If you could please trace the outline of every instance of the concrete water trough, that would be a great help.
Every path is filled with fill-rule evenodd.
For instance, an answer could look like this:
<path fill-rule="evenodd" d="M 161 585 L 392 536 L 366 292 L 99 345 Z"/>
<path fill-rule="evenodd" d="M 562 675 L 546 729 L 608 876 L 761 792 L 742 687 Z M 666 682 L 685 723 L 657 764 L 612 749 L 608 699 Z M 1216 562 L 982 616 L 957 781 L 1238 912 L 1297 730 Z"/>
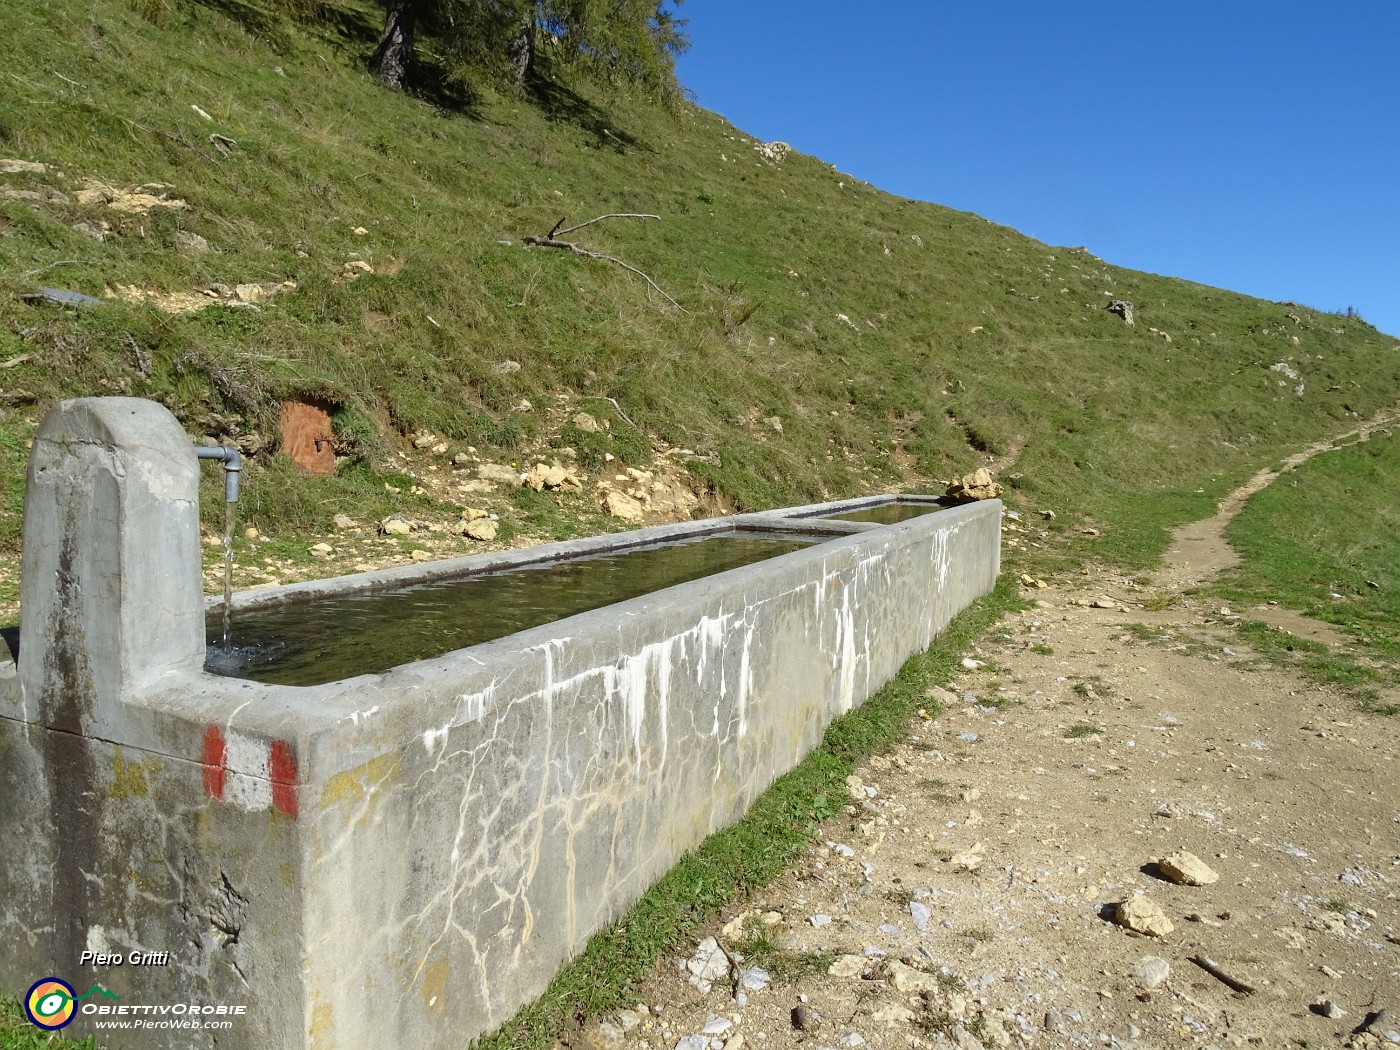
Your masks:
<path fill-rule="evenodd" d="M 77 1035 L 101 1019 L 142 1023 L 101 1037 L 125 1046 L 269 1048 L 462 1047 L 539 994 L 560 966 L 707 835 L 734 822 L 771 782 L 817 745 L 827 724 L 878 689 L 961 609 L 993 587 L 999 564 L 999 502 L 974 503 L 885 526 L 832 519 L 892 496 L 714 519 L 255 592 L 239 597 L 234 626 L 261 607 L 294 609 L 333 599 L 733 530 L 805 535 L 800 549 L 375 673 L 299 687 L 208 673 L 197 500 L 198 466 L 189 438 L 163 407 L 134 398 L 65 401 L 49 412 L 33 442 L 26 499 L 19 662 L 0 662 L 0 988 L 19 992 L 50 976 L 74 988 Z"/>

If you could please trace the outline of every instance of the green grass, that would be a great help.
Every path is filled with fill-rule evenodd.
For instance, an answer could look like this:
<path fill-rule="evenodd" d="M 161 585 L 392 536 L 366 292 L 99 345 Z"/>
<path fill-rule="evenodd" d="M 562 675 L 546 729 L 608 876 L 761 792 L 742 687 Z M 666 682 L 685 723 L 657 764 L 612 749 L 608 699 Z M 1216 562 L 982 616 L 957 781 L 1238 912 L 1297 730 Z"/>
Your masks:
<path fill-rule="evenodd" d="M 145 5 L 156 24 L 109 0 L 0 8 L 9 74 L 0 85 L 0 155 L 49 163 L 53 172 L 4 176 L 5 187 L 62 198 L 0 201 L 0 362 L 29 355 L 2 375 L 0 457 L 0 549 L 15 550 L 23 442 L 52 400 L 77 394 L 129 393 L 165 401 L 199 437 L 216 414 L 237 433 L 275 440 L 278 399 L 308 394 L 332 405 L 348 468 L 333 479 L 300 479 L 266 453 L 252 457 L 245 479 L 268 532 L 295 530 L 381 490 L 363 477 L 421 427 L 500 459 L 522 449 L 573 446 L 586 466 L 645 461 L 654 440 L 695 450 L 694 479 L 746 510 L 906 485 L 896 454 L 926 479 L 965 473 L 989 455 L 1019 452 L 1009 494 L 1018 503 L 1059 512 L 1048 528 L 1062 541 L 1038 556 L 1048 570 L 1095 559 L 1148 566 L 1174 524 L 1200 517 L 1238 479 L 1390 400 L 1400 382 L 1400 355 L 1366 323 L 1116 267 L 1079 249 L 1053 248 L 967 213 L 887 195 L 800 153 L 775 166 L 760 162 L 747 135 L 694 106 L 665 109 L 567 84 L 552 101 L 481 92 L 468 102 L 410 98 L 378 87 L 361 67 L 383 15 L 368 1 L 330 0 L 318 21 L 273 3 Z M 166 291 L 291 279 L 298 288 L 244 311 L 219 307 L 179 316 L 121 302 L 79 313 L 22 299 L 40 283 L 98 295 L 117 284 Z M 669 306 L 640 279 L 609 263 L 522 245 L 522 236 L 613 211 L 653 212 L 662 219 L 599 222 L 573 236 L 648 272 L 686 311 Z M 127 187 L 158 180 L 189 207 L 128 216 L 73 196 L 87 177 Z M 1269 365 L 1291 356 L 1309 383 L 1305 398 L 1277 385 Z M 1103 309 L 1106 292 L 1135 301 L 1140 323 L 1131 329 Z M 590 435 L 566 422 L 579 409 L 611 424 Z M 192 254 L 176 237 L 199 233 L 215 250 Z M 377 271 L 346 282 L 344 264 L 357 258 Z M 210 146 L 211 132 L 237 141 L 226 157 Z M 73 227 L 108 224 L 100 244 Z M 1092 540 L 1073 531 L 1088 520 L 1103 532 Z"/>
<path fill-rule="evenodd" d="M 1102 734 L 1104 730 L 1102 727 L 1085 723 L 1077 723 L 1067 729 L 1064 735 L 1066 739 L 1080 739 L 1091 736 Z"/>
<path fill-rule="evenodd" d="M 15 996 L 0 993 L 0 1047 L 4 1050 L 45 1050 L 49 1048 L 62 1047 L 66 1050 L 96 1050 L 97 1045 L 94 1035 L 77 1042 L 68 1040 L 58 1033 L 46 1033 L 29 1022 L 19 1001 Z"/>
<path fill-rule="evenodd" d="M 572 1016 L 597 1014 L 635 1001 L 634 988 L 654 970 L 656 959 L 675 949 L 730 902 L 743 899 L 781 874 L 811 843 L 821 821 L 835 815 L 846 800 L 844 780 L 864 758 L 904 739 L 917 709 L 927 706 L 926 687 L 951 681 L 966 646 L 1007 611 L 1023 607 L 1014 581 L 1007 576 L 995 591 L 958 616 L 925 652 L 911 658 L 891 682 L 863 705 L 829 725 L 822 744 L 797 767 L 776 781 L 739 823 L 710 837 L 700 848 L 684 857 L 618 924 L 594 936 L 583 953 L 556 977 L 542 997 L 495 1033 L 476 1042 L 478 1050 L 549 1048 Z M 770 945 L 766 958 L 785 973 L 799 973 L 832 960 L 797 958 Z"/>
<path fill-rule="evenodd" d="M 1314 458 L 1255 496 L 1230 525 L 1226 535 L 1243 556 L 1242 566 L 1227 573 L 1213 589 L 1216 594 L 1242 606 L 1274 601 L 1332 625 L 1355 641 L 1350 652 L 1297 638 L 1254 621 L 1240 625 L 1247 639 L 1264 657 L 1299 668 L 1315 681 L 1337 685 L 1381 713 L 1400 714 L 1400 706 L 1376 701 L 1382 689 L 1400 687 L 1400 507 L 1394 496 L 1400 489 L 1400 440 L 1392 431 Z"/>

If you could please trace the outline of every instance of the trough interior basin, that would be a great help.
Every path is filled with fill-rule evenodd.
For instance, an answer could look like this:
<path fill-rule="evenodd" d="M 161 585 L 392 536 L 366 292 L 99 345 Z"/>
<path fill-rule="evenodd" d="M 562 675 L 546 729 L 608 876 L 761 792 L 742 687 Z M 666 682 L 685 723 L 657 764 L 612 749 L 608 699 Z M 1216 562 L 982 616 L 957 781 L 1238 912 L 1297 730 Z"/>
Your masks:
<path fill-rule="evenodd" d="M 795 551 L 833 537 L 828 534 L 735 529 L 728 532 L 594 554 L 423 583 L 403 588 L 326 597 L 234 612 L 231 646 L 222 646 L 222 612 L 215 608 L 207 618 L 207 671 L 272 684 L 310 686 L 389 669 L 497 639 L 573 615 Z"/>
<path fill-rule="evenodd" d="M 938 504 L 905 502 L 893 502 L 842 514 L 824 515 L 822 520 L 831 520 L 861 522 L 871 522 L 879 524 L 894 524 L 948 508 Z"/>

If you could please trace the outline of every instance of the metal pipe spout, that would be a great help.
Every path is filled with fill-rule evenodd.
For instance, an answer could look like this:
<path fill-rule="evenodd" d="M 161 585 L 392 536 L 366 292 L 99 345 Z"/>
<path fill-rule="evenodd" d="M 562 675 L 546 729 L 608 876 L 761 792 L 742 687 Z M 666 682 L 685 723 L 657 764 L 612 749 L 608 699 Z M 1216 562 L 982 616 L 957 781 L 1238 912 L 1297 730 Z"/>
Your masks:
<path fill-rule="evenodd" d="M 225 471 L 225 503 L 234 503 L 238 502 L 239 481 L 242 464 L 240 452 L 235 448 L 225 445 L 219 445 L 210 447 L 202 446 L 195 448 L 199 460 L 217 460 L 222 463 Z"/>

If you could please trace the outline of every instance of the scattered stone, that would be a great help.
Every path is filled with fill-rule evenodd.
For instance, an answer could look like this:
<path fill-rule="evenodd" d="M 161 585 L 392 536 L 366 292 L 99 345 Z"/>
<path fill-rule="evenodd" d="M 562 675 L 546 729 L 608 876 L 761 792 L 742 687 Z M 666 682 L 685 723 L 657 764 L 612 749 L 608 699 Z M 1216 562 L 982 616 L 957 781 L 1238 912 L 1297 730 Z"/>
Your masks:
<path fill-rule="evenodd" d="M 733 1022 L 727 1018 L 714 1016 L 707 1017 L 705 1024 L 702 1029 L 702 1033 L 708 1036 L 721 1036 L 733 1028 Z"/>
<path fill-rule="evenodd" d="M 1132 931 L 1155 937 L 1162 937 L 1174 930 L 1174 926 L 1156 903 L 1143 896 L 1135 895 L 1115 905 L 1115 920 L 1118 924 Z"/>
<path fill-rule="evenodd" d="M 1042 589 L 1047 587 L 1047 583 L 1042 580 L 1023 573 L 1019 578 L 1021 584 L 1027 587 L 1037 589 Z"/>
<path fill-rule="evenodd" d="M 572 424 L 580 430 L 587 433 L 599 433 L 603 429 L 597 419 L 588 412 L 580 411 L 573 416 L 571 420 Z"/>
<path fill-rule="evenodd" d="M 245 528 L 244 533 L 245 537 L 249 539 L 255 539 L 259 538 L 259 531 L 254 526 L 249 526 Z"/>
<path fill-rule="evenodd" d="M 200 235 L 187 230 L 178 230 L 174 237 L 175 246 L 182 251 L 193 254 L 206 254 L 212 250 L 208 241 Z"/>
<path fill-rule="evenodd" d="M 602 1021 L 588 1028 L 583 1034 L 586 1046 L 591 1050 L 620 1050 L 625 1044 L 625 1033 L 616 1025 L 607 1021 Z"/>
<path fill-rule="evenodd" d="M 753 148 L 765 162 L 775 165 L 780 164 L 791 151 L 789 144 L 783 141 L 775 140 L 775 141 L 757 144 Z"/>
<path fill-rule="evenodd" d="M 1089 601 L 1088 607 L 1098 609 L 1106 609 L 1111 610 L 1124 608 L 1122 604 L 1107 596 L 1099 596 Z"/>
<path fill-rule="evenodd" d="M 309 548 L 309 553 L 314 556 L 321 557 L 326 557 L 333 553 L 333 548 L 328 544 L 323 542 L 314 545 Z"/>
<path fill-rule="evenodd" d="M 757 917 L 757 913 L 751 910 L 746 910 L 741 912 L 722 926 L 721 935 L 729 940 L 734 940 L 742 937 L 748 924 Z"/>
<path fill-rule="evenodd" d="M 827 971 L 829 975 L 840 978 L 852 978 L 859 977 L 864 971 L 867 962 L 864 957 L 856 955 L 841 955 L 831 965 Z"/>
<path fill-rule="evenodd" d="M 413 530 L 413 526 L 399 515 L 384 519 L 381 523 L 381 532 L 386 535 L 410 535 Z"/>
<path fill-rule="evenodd" d="M 939 985 L 938 976 L 915 968 L 899 961 L 890 961 L 886 967 L 896 990 L 903 994 L 917 994 L 922 992 L 938 990 Z"/>
<path fill-rule="evenodd" d="M 708 981 L 718 980 L 728 975 L 730 971 L 730 961 L 714 937 L 706 937 L 699 943 L 695 954 L 686 964 L 686 968 L 694 977 Z"/>
<path fill-rule="evenodd" d="M 104 222 L 100 225 L 83 219 L 70 227 L 77 232 L 99 243 L 104 242 L 111 228 Z"/>
<path fill-rule="evenodd" d="M 492 463 L 482 463 L 477 466 L 477 474 L 479 478 L 495 483 L 517 486 L 521 484 L 521 473 L 514 468 Z"/>
<path fill-rule="evenodd" d="M 479 518 L 467 522 L 465 533 L 470 538 L 485 542 L 491 541 L 496 538 L 499 526 L 497 521 L 486 518 Z"/>
<path fill-rule="evenodd" d="M 511 374 L 520 371 L 522 367 L 519 362 L 511 359 L 507 359 L 494 366 L 493 371 L 498 374 Z"/>
<path fill-rule="evenodd" d="M 42 174 L 48 171 L 47 165 L 42 163 L 15 159 L 0 159 L 0 174 L 18 174 L 25 173 Z"/>
<path fill-rule="evenodd" d="M 432 555 L 425 550 L 420 549 L 416 549 L 411 552 L 410 556 L 413 562 L 418 563 L 428 562 L 432 560 Z"/>
<path fill-rule="evenodd" d="M 917 930 L 921 932 L 926 931 L 932 916 L 932 911 L 928 906 L 919 901 L 912 901 L 909 905 L 909 910 Z"/>
<path fill-rule="evenodd" d="M 1171 971 L 1170 964 L 1164 959 L 1154 956 L 1146 956 L 1135 965 L 1132 972 L 1134 977 L 1145 987 L 1151 989 L 1159 987 L 1169 978 Z"/>
<path fill-rule="evenodd" d="M 1218 874 L 1192 853 L 1185 851 L 1179 851 L 1157 861 L 1158 868 L 1166 879 L 1176 884 L 1192 886 L 1205 886 L 1215 883 L 1219 878 Z"/>
<path fill-rule="evenodd" d="M 791 1010 L 791 1023 L 793 1028 L 799 1031 L 809 1031 L 815 1028 L 820 1019 L 818 1013 L 807 1006 L 800 1004 Z"/>
<path fill-rule="evenodd" d="M 1129 301 L 1118 299 L 1113 299 L 1106 306 L 1107 311 L 1121 317 L 1127 325 L 1134 326 L 1134 305 Z"/>
<path fill-rule="evenodd" d="M 954 693 L 941 687 L 935 686 L 929 686 L 925 691 L 925 696 L 945 708 L 953 706 L 959 703 L 959 699 Z"/>
<path fill-rule="evenodd" d="M 983 859 L 980 853 L 984 845 L 979 842 L 968 849 L 951 854 L 946 860 L 956 869 L 974 872 L 981 866 Z"/>
<path fill-rule="evenodd" d="M 744 969 L 740 976 L 740 985 L 743 990 L 750 991 L 760 991 L 765 989 L 771 984 L 772 978 L 769 972 L 760 967 L 752 966 Z"/>
<path fill-rule="evenodd" d="M 185 210 L 190 206 L 182 199 L 168 197 L 168 193 L 173 187 L 160 183 L 150 183 L 127 189 L 108 184 L 96 179 L 89 178 L 83 181 L 83 188 L 76 192 L 74 196 L 78 203 L 84 205 L 104 205 L 118 212 L 144 215 L 157 208 L 167 208 L 173 210 Z"/>
<path fill-rule="evenodd" d="M 676 1044 L 675 1050 L 709 1050 L 709 1038 L 702 1035 L 689 1035 L 681 1038 Z"/>
<path fill-rule="evenodd" d="M 41 301 L 74 308 L 84 308 L 105 305 L 103 300 L 81 293 L 63 289 L 47 288 L 40 288 L 37 292 L 21 294 L 21 298 L 27 301 Z"/>
<path fill-rule="evenodd" d="M 779 433 L 783 433 L 783 426 L 780 417 L 776 416 L 764 417 L 763 423 L 770 429 Z"/>
<path fill-rule="evenodd" d="M 871 1016 L 873 1021 L 889 1025 L 900 1023 L 909 1023 L 915 1021 L 917 1017 L 915 1012 L 900 1004 L 892 1004 L 875 1011 Z"/>
<path fill-rule="evenodd" d="M 604 506 L 608 514 L 625 521 L 640 523 L 644 517 L 644 513 L 641 503 L 632 497 L 618 491 L 614 490 L 607 493 Z"/>
<path fill-rule="evenodd" d="M 831 924 L 832 920 L 831 916 L 826 914 L 817 914 L 810 917 L 809 921 L 813 928 L 820 929 Z"/>
<path fill-rule="evenodd" d="M 1310 1010 L 1317 1014 L 1334 1020 L 1342 1018 L 1347 1013 L 1340 1006 L 1328 999 L 1321 999 L 1310 1004 Z"/>
<path fill-rule="evenodd" d="M 961 502 L 970 502 L 997 498 L 1001 492 L 1001 487 L 993 481 L 991 475 L 986 468 L 980 468 L 958 480 L 947 485 L 946 496 Z"/>

